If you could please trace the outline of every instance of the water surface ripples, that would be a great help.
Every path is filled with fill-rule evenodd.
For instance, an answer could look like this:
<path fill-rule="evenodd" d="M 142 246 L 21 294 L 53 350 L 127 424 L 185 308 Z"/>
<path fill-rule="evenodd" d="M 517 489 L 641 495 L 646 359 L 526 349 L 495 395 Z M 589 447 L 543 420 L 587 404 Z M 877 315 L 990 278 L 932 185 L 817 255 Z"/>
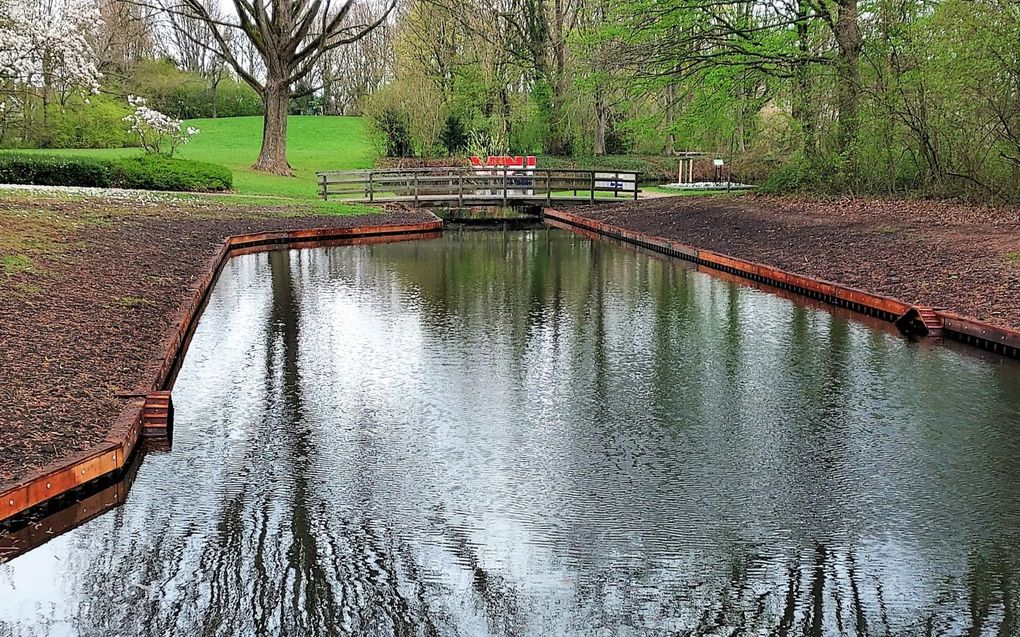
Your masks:
<path fill-rule="evenodd" d="M 146 456 L 125 505 L 0 567 L 0 635 L 645 635 L 704 634 L 809 635 L 1018 634 L 1017 574 L 1020 519 L 1020 365 L 963 349 L 911 343 L 896 334 L 695 271 L 689 265 L 552 230 L 455 233 L 430 241 L 252 254 L 230 260 L 209 302 L 175 389 L 176 435 L 172 452 Z"/>

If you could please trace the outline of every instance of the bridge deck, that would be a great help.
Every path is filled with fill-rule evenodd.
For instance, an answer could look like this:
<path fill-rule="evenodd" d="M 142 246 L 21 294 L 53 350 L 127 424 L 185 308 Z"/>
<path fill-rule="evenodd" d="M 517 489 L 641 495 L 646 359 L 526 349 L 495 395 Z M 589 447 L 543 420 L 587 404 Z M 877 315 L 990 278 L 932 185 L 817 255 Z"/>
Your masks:
<path fill-rule="evenodd" d="M 625 199 L 637 199 L 640 193 L 639 173 L 626 171 L 572 170 L 536 170 L 486 169 L 455 167 L 449 168 L 406 169 L 329 172 L 318 174 L 320 196 L 325 200 L 331 199 L 354 203 L 407 203 L 418 206 L 541 205 L 564 203 L 594 203 Z"/>
<path fill-rule="evenodd" d="M 537 205 L 563 203 L 591 203 L 590 195 L 557 195 L 547 196 L 547 194 L 533 195 L 510 195 L 505 199 L 500 195 L 476 195 L 467 193 L 462 197 L 456 194 L 434 195 L 420 195 L 416 197 L 412 195 L 378 195 L 373 198 L 335 198 L 335 200 L 352 203 L 411 203 L 421 205 L 504 205 Z M 604 197 L 600 196 L 595 198 L 595 203 L 610 203 L 614 201 L 620 202 L 629 200 L 634 197 Z"/>

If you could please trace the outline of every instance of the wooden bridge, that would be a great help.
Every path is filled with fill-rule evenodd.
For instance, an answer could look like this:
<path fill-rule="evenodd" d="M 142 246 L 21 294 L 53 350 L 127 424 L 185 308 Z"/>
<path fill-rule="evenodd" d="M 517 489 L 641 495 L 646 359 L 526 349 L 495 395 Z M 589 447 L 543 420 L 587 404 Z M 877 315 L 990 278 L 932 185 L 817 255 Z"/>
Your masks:
<path fill-rule="evenodd" d="M 535 169 L 451 167 L 441 168 L 340 171 L 318 173 L 319 193 L 324 200 L 331 199 L 355 203 L 408 203 L 417 206 L 485 206 L 550 205 L 560 203 L 593 203 L 623 198 L 636 200 L 640 194 L 639 173 L 630 171 L 554 169 Z"/>

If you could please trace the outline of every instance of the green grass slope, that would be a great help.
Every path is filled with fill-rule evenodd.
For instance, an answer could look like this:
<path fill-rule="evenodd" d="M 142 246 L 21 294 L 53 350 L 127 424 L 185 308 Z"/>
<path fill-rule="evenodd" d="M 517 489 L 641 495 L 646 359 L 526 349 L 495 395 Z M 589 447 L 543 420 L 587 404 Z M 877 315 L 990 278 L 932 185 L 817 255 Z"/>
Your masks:
<path fill-rule="evenodd" d="M 363 119 L 356 117 L 333 117 L 291 116 L 288 121 L 288 159 L 294 171 L 294 177 L 283 177 L 257 172 L 251 169 L 259 153 L 262 134 L 262 117 L 250 117 L 188 120 L 185 125 L 198 127 L 202 131 L 176 153 L 177 157 L 223 165 L 233 171 L 235 192 L 244 195 L 270 196 L 312 200 L 318 197 L 315 176 L 316 171 L 370 168 L 377 154 Z M 114 157 L 137 155 L 142 151 L 136 149 L 62 149 L 30 151 L 35 152 Z"/>
<path fill-rule="evenodd" d="M 224 165 L 233 171 L 235 190 L 243 194 L 271 195 L 298 198 L 315 198 L 317 194 L 316 171 L 367 168 L 372 166 L 376 153 L 362 118 L 348 117 L 291 116 L 288 121 L 288 159 L 294 171 L 294 177 L 280 177 L 254 171 L 250 168 L 257 158 L 262 138 L 262 117 L 206 119 L 188 121 L 186 125 L 198 127 L 202 132 L 178 152 L 181 157 Z"/>

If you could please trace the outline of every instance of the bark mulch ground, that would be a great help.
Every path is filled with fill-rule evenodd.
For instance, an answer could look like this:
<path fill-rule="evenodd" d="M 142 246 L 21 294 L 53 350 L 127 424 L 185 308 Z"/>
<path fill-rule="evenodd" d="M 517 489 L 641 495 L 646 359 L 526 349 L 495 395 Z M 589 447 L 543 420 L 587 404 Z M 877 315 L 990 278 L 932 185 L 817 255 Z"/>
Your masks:
<path fill-rule="evenodd" d="M 890 200 L 825 201 L 747 195 L 736 197 L 680 197 L 633 202 L 612 207 L 585 207 L 571 211 L 629 229 L 811 276 L 922 305 L 939 307 L 998 325 L 1020 330 L 1020 209 L 983 207 L 945 202 Z"/>
<path fill-rule="evenodd" d="M 23 477 L 30 471 L 99 443 L 124 405 L 114 392 L 132 390 L 144 383 L 146 368 L 171 328 L 176 312 L 225 236 L 267 230 L 412 223 L 435 218 L 429 213 L 401 210 L 375 215 L 347 216 L 308 216 L 308 211 L 222 205 L 210 202 L 141 197 L 137 199 L 61 198 L 4 194 L 0 194 L 0 449 L 0 485 Z"/>
<path fill-rule="evenodd" d="M 16 194 L 0 193 L 0 485 L 60 458 L 88 448 L 100 441 L 123 406 L 114 393 L 134 389 L 145 380 L 146 367 L 171 327 L 182 301 L 225 236 L 250 232 L 305 227 L 401 224 L 434 218 L 429 213 L 401 210 L 370 216 L 309 216 L 307 208 L 293 210 L 153 196 L 67 197 Z M 574 209 L 581 214 L 639 231 L 917 303 L 937 306 L 1011 328 L 1020 328 L 1020 211 L 943 203 L 863 200 L 836 202 L 743 196 L 739 197 L 683 197 Z"/>

